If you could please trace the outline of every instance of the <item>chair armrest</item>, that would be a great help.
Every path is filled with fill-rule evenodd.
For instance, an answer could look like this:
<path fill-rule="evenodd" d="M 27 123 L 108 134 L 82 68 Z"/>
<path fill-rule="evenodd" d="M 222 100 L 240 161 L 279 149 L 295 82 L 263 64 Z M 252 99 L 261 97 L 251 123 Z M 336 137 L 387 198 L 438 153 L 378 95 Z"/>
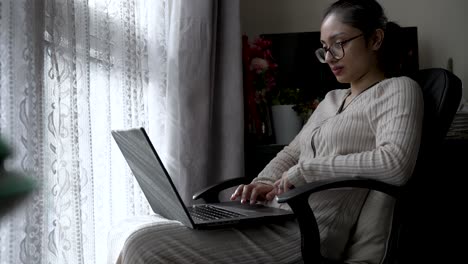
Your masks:
<path fill-rule="evenodd" d="M 198 192 L 193 195 L 192 199 L 195 200 L 202 198 L 205 202 L 210 203 L 215 203 L 219 202 L 219 200 L 218 196 L 220 192 L 228 188 L 238 185 L 252 182 L 252 178 L 246 177 L 239 177 L 237 178 L 229 179 L 215 184 L 207 187 Z"/>
<path fill-rule="evenodd" d="M 315 182 L 309 183 L 293 189 L 279 196 L 277 202 L 282 203 L 292 201 L 296 199 L 300 199 L 303 197 L 308 198 L 310 194 L 324 190 L 336 188 L 354 187 L 359 188 L 364 188 L 379 191 L 387 194 L 396 198 L 399 196 L 402 190 L 402 187 L 397 186 L 374 180 L 361 178 L 351 177 L 341 177 L 332 179 L 322 180 Z"/>
<path fill-rule="evenodd" d="M 309 183 L 299 187 L 292 189 L 277 197 L 277 201 L 280 203 L 288 203 L 296 216 L 299 225 L 301 236 L 301 250 L 304 262 L 305 263 L 321 263 L 325 261 L 320 252 L 320 236 L 318 227 L 315 216 L 309 205 L 308 200 L 310 194 L 324 190 L 336 188 L 351 187 L 364 188 L 383 192 L 394 197 L 398 197 L 402 191 L 402 187 L 395 186 L 385 183 L 368 179 L 343 177 Z"/>

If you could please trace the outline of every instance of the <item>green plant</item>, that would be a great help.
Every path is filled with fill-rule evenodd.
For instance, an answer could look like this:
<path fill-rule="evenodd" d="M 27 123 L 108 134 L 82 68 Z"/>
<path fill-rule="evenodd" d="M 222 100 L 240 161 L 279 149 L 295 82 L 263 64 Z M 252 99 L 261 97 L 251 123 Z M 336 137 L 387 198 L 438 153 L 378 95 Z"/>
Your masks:
<path fill-rule="evenodd" d="M 300 89 L 296 88 L 283 88 L 281 89 L 277 89 L 276 93 L 272 96 L 272 105 L 283 105 L 296 104 L 299 102 L 300 94 Z"/>
<path fill-rule="evenodd" d="M 293 105 L 293 110 L 295 110 L 300 117 L 305 121 L 308 119 L 318 105 L 321 100 L 317 98 L 315 99 L 311 99 L 303 94 L 302 90 L 298 88 L 279 88 L 276 92 L 272 97 L 272 105 Z"/>

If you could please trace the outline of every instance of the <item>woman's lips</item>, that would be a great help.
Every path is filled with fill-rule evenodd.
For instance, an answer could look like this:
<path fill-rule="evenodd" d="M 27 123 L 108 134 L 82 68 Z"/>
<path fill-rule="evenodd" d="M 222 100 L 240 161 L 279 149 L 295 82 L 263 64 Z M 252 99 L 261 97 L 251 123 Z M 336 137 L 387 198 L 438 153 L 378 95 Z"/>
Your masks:
<path fill-rule="evenodd" d="M 341 75 L 342 71 L 343 73 L 343 68 L 345 67 L 339 66 L 335 66 L 331 68 L 331 69 L 335 76 Z"/>

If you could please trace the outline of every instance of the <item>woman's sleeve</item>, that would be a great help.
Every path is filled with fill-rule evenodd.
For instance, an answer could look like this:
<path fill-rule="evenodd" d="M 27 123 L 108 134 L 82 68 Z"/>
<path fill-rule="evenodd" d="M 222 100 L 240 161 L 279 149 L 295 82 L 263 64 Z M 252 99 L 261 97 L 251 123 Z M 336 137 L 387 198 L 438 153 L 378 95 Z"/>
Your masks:
<path fill-rule="evenodd" d="M 300 148 L 299 144 L 300 140 L 300 136 L 303 131 L 302 129 L 298 134 L 289 145 L 288 145 L 276 155 L 276 157 L 271 160 L 253 181 L 254 182 L 266 183 L 267 184 L 272 184 L 281 177 L 284 172 L 287 171 L 292 167 L 297 164 L 300 154 Z"/>
<path fill-rule="evenodd" d="M 394 86 L 387 87 L 386 96 L 371 108 L 368 114 L 376 133 L 376 148 L 370 151 L 345 155 L 319 157 L 303 161 L 289 168 L 288 173 L 289 180 L 294 186 L 299 186 L 307 182 L 336 177 L 361 177 L 374 179 L 391 184 L 398 185 L 404 184 L 412 174 L 419 149 L 421 134 L 423 114 L 423 101 L 422 92 L 417 83 L 408 78 L 401 78 L 396 81 Z"/>

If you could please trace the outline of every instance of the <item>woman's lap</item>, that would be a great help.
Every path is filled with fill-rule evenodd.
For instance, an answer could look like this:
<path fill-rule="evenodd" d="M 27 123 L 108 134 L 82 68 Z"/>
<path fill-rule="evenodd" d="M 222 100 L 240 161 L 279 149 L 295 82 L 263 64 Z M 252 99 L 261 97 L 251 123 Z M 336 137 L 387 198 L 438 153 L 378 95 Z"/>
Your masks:
<path fill-rule="evenodd" d="M 300 233 L 297 223 L 293 221 L 286 222 L 282 224 L 273 224 L 250 227 L 220 229 L 214 230 L 195 230 L 185 227 L 179 222 L 165 219 L 159 216 L 151 216 L 147 217 L 135 218 L 122 223 L 110 233 L 111 252 L 109 256 L 109 262 L 113 264 L 118 256 L 120 264 L 135 263 L 238 263 L 295 263 L 300 262 L 301 257 L 300 248 Z"/>

